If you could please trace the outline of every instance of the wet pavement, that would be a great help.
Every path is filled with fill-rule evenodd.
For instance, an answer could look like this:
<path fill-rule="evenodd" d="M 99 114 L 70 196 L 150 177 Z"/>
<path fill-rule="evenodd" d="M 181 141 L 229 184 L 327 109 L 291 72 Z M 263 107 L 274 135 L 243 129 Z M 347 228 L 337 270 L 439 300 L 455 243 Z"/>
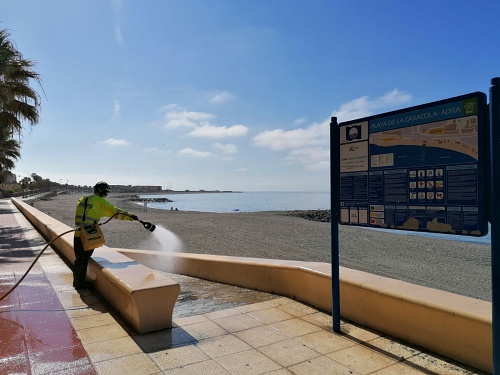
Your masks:
<path fill-rule="evenodd" d="M 331 331 L 331 317 L 323 312 L 288 298 L 179 275 L 166 274 L 181 285 L 181 293 L 174 309 L 173 328 L 140 335 L 93 289 L 77 292 L 72 287 L 71 268 L 49 247 L 15 291 L 0 301 L 0 374 L 120 374 L 202 374 L 295 375 L 334 374 L 485 374 L 471 368 L 349 322 L 342 321 L 342 334 L 336 334 Z M 46 243 L 8 199 L 0 199 L 0 298 L 19 281 Z"/>

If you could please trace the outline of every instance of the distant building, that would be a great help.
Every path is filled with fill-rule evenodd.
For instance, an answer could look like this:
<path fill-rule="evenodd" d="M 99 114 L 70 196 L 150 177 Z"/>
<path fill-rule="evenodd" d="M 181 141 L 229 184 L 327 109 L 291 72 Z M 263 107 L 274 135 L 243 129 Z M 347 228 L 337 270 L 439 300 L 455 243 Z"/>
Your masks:
<path fill-rule="evenodd" d="M 161 186 L 154 186 L 148 185 L 144 186 L 138 185 L 134 186 L 130 185 L 110 185 L 112 193 L 154 193 L 163 191 Z"/>

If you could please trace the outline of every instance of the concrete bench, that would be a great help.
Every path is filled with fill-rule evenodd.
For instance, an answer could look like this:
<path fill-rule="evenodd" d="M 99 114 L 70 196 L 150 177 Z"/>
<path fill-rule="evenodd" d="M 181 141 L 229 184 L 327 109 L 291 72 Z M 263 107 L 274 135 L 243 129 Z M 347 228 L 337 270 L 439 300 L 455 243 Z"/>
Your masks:
<path fill-rule="evenodd" d="M 143 265 L 105 246 L 94 251 L 94 255 L 90 260 L 87 275 L 93 282 L 94 286 L 101 294 L 134 328 L 138 333 L 143 333 L 172 327 L 172 319 L 173 309 L 180 292 L 180 285 L 162 274 Z M 30 221 L 32 225 L 50 241 L 66 231 L 73 229 L 18 199 L 12 197 L 12 201 L 24 216 Z M 58 250 L 72 265 L 75 259 L 73 248 L 73 231 L 62 236 L 53 242 L 52 246 Z"/>
<path fill-rule="evenodd" d="M 418 345 L 440 354 L 488 372 L 492 372 L 492 304 L 488 302 L 351 269 L 340 267 L 340 303 L 342 317 L 384 333 Z M 170 253 L 125 249 L 115 249 L 123 254 L 149 267 L 166 272 L 177 273 L 228 284 L 287 296 L 309 304 L 322 310 L 332 312 L 332 292 L 331 265 L 326 263 L 293 261 L 183 253 Z"/>

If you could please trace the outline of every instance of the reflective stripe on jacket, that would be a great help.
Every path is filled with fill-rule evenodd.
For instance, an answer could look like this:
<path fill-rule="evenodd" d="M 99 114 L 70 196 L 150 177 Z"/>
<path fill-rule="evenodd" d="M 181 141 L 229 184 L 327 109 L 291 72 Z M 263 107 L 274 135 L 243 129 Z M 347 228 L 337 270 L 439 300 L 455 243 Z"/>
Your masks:
<path fill-rule="evenodd" d="M 85 206 L 85 200 L 88 196 L 84 196 L 78 200 L 76 207 L 75 218 L 75 227 L 79 228 L 85 225 L 97 223 L 103 217 L 111 217 L 118 213 L 124 213 L 114 216 L 115 219 L 133 221 L 131 217 L 133 215 L 113 205 L 102 197 L 95 195 L 89 195 L 87 202 L 87 207 L 85 213 L 85 222 L 82 223 Z M 76 238 L 80 236 L 80 231 L 76 229 L 75 234 Z"/>

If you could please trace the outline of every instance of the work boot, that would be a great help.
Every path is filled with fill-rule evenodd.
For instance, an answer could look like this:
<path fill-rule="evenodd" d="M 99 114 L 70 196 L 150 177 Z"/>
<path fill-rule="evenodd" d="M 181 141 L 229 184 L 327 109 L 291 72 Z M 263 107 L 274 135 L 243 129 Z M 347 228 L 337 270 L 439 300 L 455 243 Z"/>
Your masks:
<path fill-rule="evenodd" d="M 85 259 L 78 259 L 78 258 L 75 260 L 73 272 L 74 277 L 73 286 L 76 289 L 88 289 L 91 285 L 92 284 L 86 281 L 87 265 L 88 261 Z"/>
<path fill-rule="evenodd" d="M 73 282 L 73 287 L 78 290 L 79 289 L 88 289 L 92 287 L 92 283 L 85 281 L 83 282 L 78 282 L 80 283 Z"/>

